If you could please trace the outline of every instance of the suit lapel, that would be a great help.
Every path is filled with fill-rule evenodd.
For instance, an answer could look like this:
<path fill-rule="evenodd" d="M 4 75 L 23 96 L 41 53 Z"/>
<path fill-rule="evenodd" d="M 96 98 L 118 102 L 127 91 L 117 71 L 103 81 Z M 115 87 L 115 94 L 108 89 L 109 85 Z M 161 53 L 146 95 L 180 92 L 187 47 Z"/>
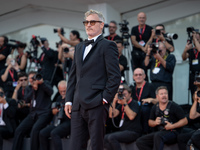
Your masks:
<path fill-rule="evenodd" d="M 93 53 L 98 42 L 103 39 L 103 37 L 101 34 L 97 39 L 92 45 L 92 47 L 90 51 L 87 55 L 84 60 L 82 58 L 83 61 L 83 65 L 85 63 L 92 54 Z"/>

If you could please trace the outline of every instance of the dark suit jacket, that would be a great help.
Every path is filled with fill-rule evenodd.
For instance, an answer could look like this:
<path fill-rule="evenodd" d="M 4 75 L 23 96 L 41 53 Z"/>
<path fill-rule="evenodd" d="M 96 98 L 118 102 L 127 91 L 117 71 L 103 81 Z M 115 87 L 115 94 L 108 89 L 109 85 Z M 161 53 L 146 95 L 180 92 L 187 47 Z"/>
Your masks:
<path fill-rule="evenodd" d="M 72 110 L 74 111 L 79 110 L 80 106 L 85 110 L 93 108 L 97 106 L 102 105 L 103 98 L 107 100 L 110 104 L 112 102 L 113 98 L 116 93 L 120 83 L 120 78 L 121 78 L 118 59 L 118 51 L 117 47 L 115 43 L 107 40 L 101 35 L 97 39 L 92 45 L 92 47 L 90 51 L 86 57 L 83 62 L 83 51 L 85 48 L 84 41 L 78 44 L 75 49 L 75 54 L 70 73 L 68 83 L 66 95 L 66 102 L 72 102 L 73 104 Z"/>
<path fill-rule="evenodd" d="M 3 119 L 6 125 L 6 126 L 10 133 L 14 133 L 16 126 L 15 116 L 17 108 L 17 104 L 15 100 L 13 99 L 6 99 L 6 100 L 9 105 L 10 106 L 6 109 L 4 109 L 3 114 Z"/>

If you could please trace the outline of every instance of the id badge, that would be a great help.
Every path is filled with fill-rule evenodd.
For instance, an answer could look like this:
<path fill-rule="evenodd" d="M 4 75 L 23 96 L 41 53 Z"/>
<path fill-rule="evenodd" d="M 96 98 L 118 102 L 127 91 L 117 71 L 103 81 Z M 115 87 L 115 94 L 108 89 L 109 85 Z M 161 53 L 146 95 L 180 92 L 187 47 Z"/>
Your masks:
<path fill-rule="evenodd" d="M 37 106 L 36 105 L 36 100 L 33 100 L 33 107 Z"/>
<path fill-rule="evenodd" d="M 160 70 L 160 68 L 156 67 L 152 70 L 153 74 L 158 74 Z"/>
<path fill-rule="evenodd" d="M 193 61 L 192 59 L 192 65 L 198 65 L 198 59 L 194 59 Z"/>
<path fill-rule="evenodd" d="M 141 102 L 139 101 L 138 100 L 138 105 L 141 106 Z"/>
<path fill-rule="evenodd" d="M 119 127 L 123 127 L 122 126 L 124 122 L 124 119 L 121 119 L 120 122 Z"/>
<path fill-rule="evenodd" d="M 145 46 L 145 42 L 142 40 L 138 43 L 142 46 Z"/>
<path fill-rule="evenodd" d="M 13 84 L 13 87 L 16 87 L 17 86 L 17 82 L 13 82 L 12 86 Z"/>

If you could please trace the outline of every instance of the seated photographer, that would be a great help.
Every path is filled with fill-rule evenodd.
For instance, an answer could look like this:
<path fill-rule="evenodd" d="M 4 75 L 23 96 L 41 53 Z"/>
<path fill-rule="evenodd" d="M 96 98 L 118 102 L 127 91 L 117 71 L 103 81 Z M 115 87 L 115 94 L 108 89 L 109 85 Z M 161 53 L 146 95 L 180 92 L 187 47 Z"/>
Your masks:
<path fill-rule="evenodd" d="M 159 102 L 152 107 L 149 122 L 149 126 L 155 129 L 155 132 L 145 135 L 136 140 L 136 144 L 139 150 L 152 150 L 150 149 L 159 150 L 163 150 L 164 146 L 164 144 L 173 144 L 176 142 L 177 136 L 180 132 L 182 127 L 187 124 L 187 120 L 184 114 L 184 112 L 182 108 L 177 104 L 175 102 L 169 101 L 168 96 L 168 91 L 166 87 L 162 86 L 157 88 L 156 93 L 156 97 L 158 101 Z"/>
<path fill-rule="evenodd" d="M 10 53 L 10 49 L 7 45 L 8 41 L 8 38 L 5 36 L 0 36 L 0 71 L 5 68 L 7 67 L 5 66 L 7 57 Z"/>
<path fill-rule="evenodd" d="M 17 49 L 18 55 L 16 56 L 16 60 L 19 66 L 20 71 L 22 72 L 26 72 L 27 61 L 27 57 L 25 53 L 24 52 L 25 47 L 26 49 L 26 44 L 24 43 L 19 43 Z"/>
<path fill-rule="evenodd" d="M 52 77 L 55 67 L 56 62 L 57 60 L 57 56 L 55 55 L 55 51 L 49 47 L 49 44 L 47 39 L 45 38 L 41 38 L 41 42 L 40 45 L 43 52 L 41 54 L 39 58 L 39 61 L 41 68 L 42 69 L 38 72 L 42 75 L 45 80 L 51 81 Z"/>
<path fill-rule="evenodd" d="M 18 75 L 17 75 L 19 71 L 19 67 L 17 63 L 16 63 L 14 58 L 13 55 L 9 54 L 6 60 L 6 62 L 7 68 L 2 69 L 0 73 L 2 82 L 3 82 L 3 85 L 6 97 L 8 98 L 12 98 L 13 93 L 15 88 L 17 85 Z"/>
<path fill-rule="evenodd" d="M 26 103 L 24 97 L 25 93 L 25 89 L 28 85 L 28 75 L 24 72 L 20 72 L 18 75 L 18 79 L 17 86 L 16 86 L 12 96 L 12 99 L 15 99 L 18 105 L 18 108 L 16 114 L 16 119 L 18 123 L 19 124 L 29 113 L 29 111 L 30 103 Z"/>
<path fill-rule="evenodd" d="M 3 148 L 3 139 L 13 138 L 14 132 L 16 128 L 15 116 L 17 108 L 17 104 L 15 100 L 11 99 L 5 98 L 5 95 L 2 87 L 0 87 L 0 119 L 0 150 L 4 149 Z"/>
<path fill-rule="evenodd" d="M 189 79 L 189 88 L 191 91 L 191 96 L 193 97 L 193 95 L 196 89 L 196 86 L 194 84 L 195 79 L 196 81 L 195 76 L 197 76 L 200 72 L 200 54 L 199 56 L 200 48 L 200 44 L 198 40 L 199 40 L 199 34 L 197 32 L 193 31 L 192 36 L 192 41 L 187 41 L 187 43 L 184 50 L 182 54 L 182 60 L 185 61 L 188 57 L 189 59 L 189 72 L 190 70 Z M 193 46 L 194 43 L 194 48 Z M 191 99 L 193 100 L 193 98 Z"/>
<path fill-rule="evenodd" d="M 43 128 L 50 122 L 51 118 L 51 108 L 50 110 L 51 104 L 51 95 L 53 94 L 53 90 L 49 82 L 48 81 L 44 81 L 42 76 L 39 74 L 35 74 L 32 72 L 31 76 L 33 75 L 31 85 L 28 86 L 25 91 L 25 95 L 24 98 L 27 103 L 31 100 L 30 108 L 30 112 L 27 117 L 23 120 L 17 128 L 15 132 L 12 150 L 18 150 L 22 149 L 23 142 L 23 138 L 30 132 L 30 146 L 31 150 L 38 150 L 39 148 L 39 133 L 42 128 Z M 30 78 L 30 73 L 29 76 Z"/>
<path fill-rule="evenodd" d="M 105 37 L 107 39 L 112 41 L 121 40 L 121 37 L 120 36 L 116 34 L 117 29 L 117 25 L 116 21 L 112 20 L 114 21 L 110 21 L 108 28 L 109 28 L 109 35 Z"/>
<path fill-rule="evenodd" d="M 83 41 L 81 37 L 80 39 L 80 33 L 78 31 L 74 30 L 73 29 L 70 33 L 69 39 L 65 38 L 63 33 L 63 31 L 64 33 L 63 28 L 58 28 L 60 29 L 57 29 L 58 36 L 60 37 L 61 41 L 62 41 L 67 44 L 69 44 L 71 46 L 75 46 L 81 42 Z"/>
<path fill-rule="evenodd" d="M 200 136 L 200 132 L 199 128 L 198 130 L 191 129 L 189 132 L 183 133 L 179 135 L 178 136 L 177 141 L 178 139 L 178 145 L 180 150 L 185 149 L 190 150 L 191 145 L 192 146 L 196 148 L 200 149 L 200 142 L 199 144 Z M 198 119 L 199 122 L 200 116 L 200 108 L 198 106 L 200 102 L 200 86 L 199 82 L 195 82 L 195 85 L 199 86 L 198 87 L 193 96 L 194 102 L 193 100 L 193 104 L 190 110 L 189 117 L 190 119 L 195 120 L 193 119 Z M 194 150 L 196 150 L 195 148 Z"/>
<path fill-rule="evenodd" d="M 133 100 L 132 101 L 131 93 L 131 89 L 126 85 L 120 85 L 119 88 L 119 92 L 116 94 L 112 104 L 109 109 L 109 116 L 110 118 L 120 116 L 121 120 L 119 126 L 120 130 L 116 132 L 108 134 L 105 135 L 104 140 L 106 150 L 121 150 L 120 142 L 121 143 L 129 143 L 134 141 L 138 138 L 139 138 L 142 132 L 142 130 L 140 122 L 140 108 L 137 102 Z M 119 104 L 117 108 L 116 107 L 116 103 L 118 103 Z"/>
<path fill-rule="evenodd" d="M 121 73 L 121 76 L 124 77 L 125 77 L 124 71 L 128 69 L 127 65 L 128 63 L 127 64 L 127 59 L 122 53 L 122 52 L 124 48 L 122 39 L 114 41 L 116 42 L 119 54 L 119 65 Z"/>
<path fill-rule="evenodd" d="M 57 99 L 56 102 L 52 103 L 52 113 L 54 116 L 52 121 L 50 125 L 40 131 L 40 146 L 42 150 L 48 150 L 50 149 L 49 144 L 49 137 L 51 137 L 54 149 L 59 150 L 63 150 L 61 138 L 66 137 L 70 134 L 70 120 L 65 114 L 64 110 L 65 102 L 65 98 L 67 85 L 66 81 L 63 80 L 58 83 L 58 88 L 60 95 Z"/>
<path fill-rule="evenodd" d="M 176 62 L 176 59 L 174 55 L 169 53 L 168 55 L 167 50 L 163 42 L 158 42 L 158 49 L 152 42 L 152 46 L 148 45 L 148 48 L 146 56 L 144 62 L 145 66 L 149 69 L 150 69 L 150 80 L 151 80 L 154 87 L 154 89 L 156 89 L 160 86 L 166 86 L 168 90 L 169 94 L 169 99 L 172 100 L 173 96 L 173 79 L 172 77 Z M 151 48 L 152 47 L 154 48 Z"/>
<path fill-rule="evenodd" d="M 145 81 L 145 75 L 146 77 L 144 70 L 141 68 L 136 68 L 133 73 L 133 78 L 135 82 L 135 85 L 130 87 L 132 88 L 132 96 L 133 100 L 136 100 L 141 108 L 141 122 L 143 130 L 143 134 L 151 133 L 150 132 L 150 128 L 148 124 L 148 121 L 150 116 L 150 112 L 153 105 L 158 102 L 156 98 L 155 100 L 155 90 L 152 84 Z"/>

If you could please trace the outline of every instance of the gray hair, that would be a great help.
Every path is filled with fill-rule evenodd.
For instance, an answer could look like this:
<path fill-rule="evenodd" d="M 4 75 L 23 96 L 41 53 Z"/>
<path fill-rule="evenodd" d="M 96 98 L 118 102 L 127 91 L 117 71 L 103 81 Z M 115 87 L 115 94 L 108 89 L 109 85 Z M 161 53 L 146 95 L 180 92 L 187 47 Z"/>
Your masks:
<path fill-rule="evenodd" d="M 100 21 L 105 22 L 105 19 L 102 13 L 98 11 L 90 9 L 90 10 L 85 13 L 85 18 L 83 19 L 85 19 L 90 15 L 94 14 L 98 15 L 98 16 L 100 20 Z"/>
<path fill-rule="evenodd" d="M 156 94 L 157 95 L 159 91 L 160 90 L 165 89 L 168 93 L 168 90 L 166 86 L 161 86 L 157 88 L 155 92 Z"/>

